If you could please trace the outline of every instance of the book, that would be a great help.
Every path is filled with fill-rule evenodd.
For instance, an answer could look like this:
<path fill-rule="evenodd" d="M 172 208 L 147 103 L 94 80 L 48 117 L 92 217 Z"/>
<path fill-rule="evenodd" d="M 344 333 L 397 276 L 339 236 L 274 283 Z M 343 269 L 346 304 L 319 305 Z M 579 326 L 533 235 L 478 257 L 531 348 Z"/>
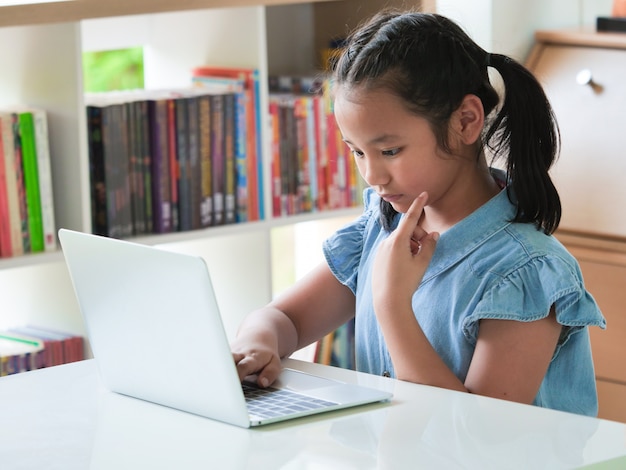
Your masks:
<path fill-rule="evenodd" d="M 148 101 L 148 116 L 150 127 L 151 181 L 152 185 L 153 217 L 153 232 L 158 233 L 166 233 L 171 231 L 171 189 L 168 135 L 168 99 L 163 97 L 155 97 Z"/>
<path fill-rule="evenodd" d="M 141 114 L 140 103 L 142 102 L 136 99 L 125 103 L 127 111 L 128 152 L 129 160 L 129 178 L 133 233 L 135 235 L 141 235 L 146 233 L 145 201 L 143 170 L 143 164 L 141 152 Z"/>
<path fill-rule="evenodd" d="M 202 179 L 200 155 L 200 138 L 199 117 L 199 105 L 197 96 L 191 96 L 187 98 L 187 112 L 188 113 L 187 124 L 188 159 L 189 181 L 191 224 L 191 229 L 198 229 L 202 227 L 201 220 L 202 192 Z"/>
<path fill-rule="evenodd" d="M 41 211 L 41 216 L 43 235 L 44 251 L 53 251 L 57 249 L 54 205 L 53 186 L 51 166 L 47 113 L 42 109 L 32 109 L 34 124 L 36 149 L 37 155 L 37 165 L 39 181 L 39 188 Z"/>
<path fill-rule="evenodd" d="M 179 213 L 180 209 L 178 183 L 179 179 L 178 154 L 176 135 L 176 104 L 174 99 L 168 99 L 167 104 L 168 140 L 169 175 L 170 177 L 170 200 L 171 222 L 171 231 L 180 231 L 180 218 Z"/>
<path fill-rule="evenodd" d="M 220 94 L 215 94 L 211 96 L 211 122 L 212 166 L 213 208 L 214 225 L 221 225 L 225 223 L 225 203 L 226 181 L 225 140 L 224 117 L 224 95 Z"/>
<path fill-rule="evenodd" d="M 18 129 L 21 146 L 23 178 L 27 212 L 30 247 L 30 252 L 38 252 L 43 251 L 43 231 L 41 211 L 41 200 L 39 192 L 39 182 L 37 162 L 37 152 L 35 140 L 33 116 L 30 111 L 22 111 L 17 113 L 18 119 Z"/>
<path fill-rule="evenodd" d="M 176 134 L 178 169 L 178 179 L 177 183 L 178 191 L 179 215 L 179 230 L 186 231 L 193 229 L 191 207 L 192 203 L 191 186 L 191 172 L 189 155 L 188 134 L 188 122 L 187 97 L 175 97 L 176 121 Z"/>
<path fill-rule="evenodd" d="M 91 204 L 91 215 L 92 233 L 105 236 L 108 235 L 108 217 L 107 208 L 106 177 L 104 155 L 104 145 L 102 137 L 102 117 L 103 107 L 96 105 L 87 105 L 86 108 L 88 150 L 89 160 L 89 169 Z"/>
<path fill-rule="evenodd" d="M 224 223 L 231 224 L 237 222 L 237 177 L 236 173 L 237 135 L 237 118 L 236 95 L 231 93 L 223 94 L 224 100 L 224 158 L 225 162 L 224 209 Z"/>
<path fill-rule="evenodd" d="M 102 134 L 104 154 L 107 206 L 108 236 L 115 238 L 127 238 L 133 234 L 131 201 L 130 200 L 129 166 L 126 123 L 127 119 L 124 101 L 116 101 L 104 107 L 102 117 Z"/>
<path fill-rule="evenodd" d="M 141 172 L 143 179 L 143 187 L 144 213 L 146 228 L 146 233 L 153 233 L 153 208 L 152 185 L 152 153 L 150 137 L 150 123 L 148 113 L 148 100 L 142 98 L 138 103 L 139 124 L 135 129 L 139 134 L 138 138 L 139 146 L 139 150 L 141 157 Z"/>
<path fill-rule="evenodd" d="M 19 114 L 15 112 L 11 112 L 11 122 L 13 138 L 14 162 L 14 167 L 17 192 L 17 196 L 19 211 L 19 222 L 21 243 L 23 248 L 23 253 L 31 253 L 28 213 L 24 179 L 24 173 L 22 149 L 22 141 L 19 126 Z"/>
<path fill-rule="evenodd" d="M 2 134 L 2 144 L 4 159 L 4 174 L 6 187 L 8 218 L 4 225 L 10 229 L 11 251 L 11 256 L 18 256 L 24 254 L 23 247 L 19 200 L 16 175 L 15 162 L 15 152 L 12 114 L 8 112 L 0 112 L 0 130 Z"/>
<path fill-rule="evenodd" d="M 272 209 L 272 216 L 277 217 L 281 216 L 281 198 L 282 188 L 281 183 L 280 152 L 279 105 L 276 100 L 270 99 L 269 104 L 270 128 L 271 173 L 271 187 Z"/>
<path fill-rule="evenodd" d="M 0 122 L 0 258 L 10 257 L 13 255 L 12 250 L 11 231 L 9 211 L 8 190 L 6 178 L 6 171 L 3 140 L 2 133 L 2 127 Z M 0 115 L 0 120 L 3 118 Z"/>
<path fill-rule="evenodd" d="M 199 107 L 198 111 L 200 163 L 201 183 L 201 204 L 200 208 L 201 222 L 201 227 L 207 227 L 213 224 L 213 202 L 211 150 L 211 98 L 207 95 L 203 95 L 199 97 Z"/>

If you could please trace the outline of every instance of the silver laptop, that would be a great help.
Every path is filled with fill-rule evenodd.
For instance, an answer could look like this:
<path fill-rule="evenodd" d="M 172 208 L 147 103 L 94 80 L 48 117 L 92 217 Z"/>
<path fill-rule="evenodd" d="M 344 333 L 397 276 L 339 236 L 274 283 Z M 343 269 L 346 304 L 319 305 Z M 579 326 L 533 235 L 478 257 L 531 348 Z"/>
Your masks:
<path fill-rule="evenodd" d="M 260 425 L 312 414 L 391 399 L 390 393 L 285 369 L 274 386 L 278 391 L 269 396 L 266 390 L 252 390 L 252 396 L 246 398 L 239 380 L 219 311 L 206 264 L 202 258 L 126 241 L 61 229 L 59 236 L 64 255 L 85 324 L 89 341 L 104 385 L 112 391 L 243 427 Z M 280 399 L 301 401 L 285 407 L 276 403 L 276 395 L 288 395 Z"/>

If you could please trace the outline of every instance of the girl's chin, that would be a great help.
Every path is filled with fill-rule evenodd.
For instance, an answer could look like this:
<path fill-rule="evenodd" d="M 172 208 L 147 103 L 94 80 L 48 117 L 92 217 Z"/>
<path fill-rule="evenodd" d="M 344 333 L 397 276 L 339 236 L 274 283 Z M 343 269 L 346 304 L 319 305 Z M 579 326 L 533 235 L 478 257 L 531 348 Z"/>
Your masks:
<path fill-rule="evenodd" d="M 399 213 L 406 213 L 408 210 L 410 206 L 405 204 L 399 203 L 400 202 L 396 203 L 392 202 L 390 203 L 394 210 Z"/>

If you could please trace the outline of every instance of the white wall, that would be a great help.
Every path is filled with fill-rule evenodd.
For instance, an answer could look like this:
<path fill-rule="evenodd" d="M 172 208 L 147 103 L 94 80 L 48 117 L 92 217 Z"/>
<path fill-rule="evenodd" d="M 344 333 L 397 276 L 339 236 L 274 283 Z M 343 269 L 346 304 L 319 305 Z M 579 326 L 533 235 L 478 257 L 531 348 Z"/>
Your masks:
<path fill-rule="evenodd" d="M 521 61 L 525 60 L 533 44 L 533 33 L 539 29 L 554 29 L 583 26 L 594 28 L 596 16 L 609 16 L 613 0 L 442 0 L 431 0 L 426 3 L 428 8 L 456 20 L 487 51 L 507 54 Z"/>

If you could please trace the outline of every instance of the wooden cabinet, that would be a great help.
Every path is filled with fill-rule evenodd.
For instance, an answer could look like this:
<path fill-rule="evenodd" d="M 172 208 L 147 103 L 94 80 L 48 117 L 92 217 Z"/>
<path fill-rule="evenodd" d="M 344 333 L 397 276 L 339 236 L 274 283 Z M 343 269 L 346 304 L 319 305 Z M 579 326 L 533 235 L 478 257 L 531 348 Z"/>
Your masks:
<path fill-rule="evenodd" d="M 528 66 L 542 83 L 552 104 L 561 129 L 562 145 L 561 155 L 551 174 L 562 198 L 563 216 L 557 236 L 580 262 L 586 286 L 597 301 L 607 320 L 607 330 L 590 329 L 599 394 L 600 417 L 626 422 L 626 213 L 624 209 L 626 202 L 626 148 L 624 136 L 626 129 L 626 35 L 577 31 L 541 31 L 536 34 L 537 43 L 528 59 Z"/>

